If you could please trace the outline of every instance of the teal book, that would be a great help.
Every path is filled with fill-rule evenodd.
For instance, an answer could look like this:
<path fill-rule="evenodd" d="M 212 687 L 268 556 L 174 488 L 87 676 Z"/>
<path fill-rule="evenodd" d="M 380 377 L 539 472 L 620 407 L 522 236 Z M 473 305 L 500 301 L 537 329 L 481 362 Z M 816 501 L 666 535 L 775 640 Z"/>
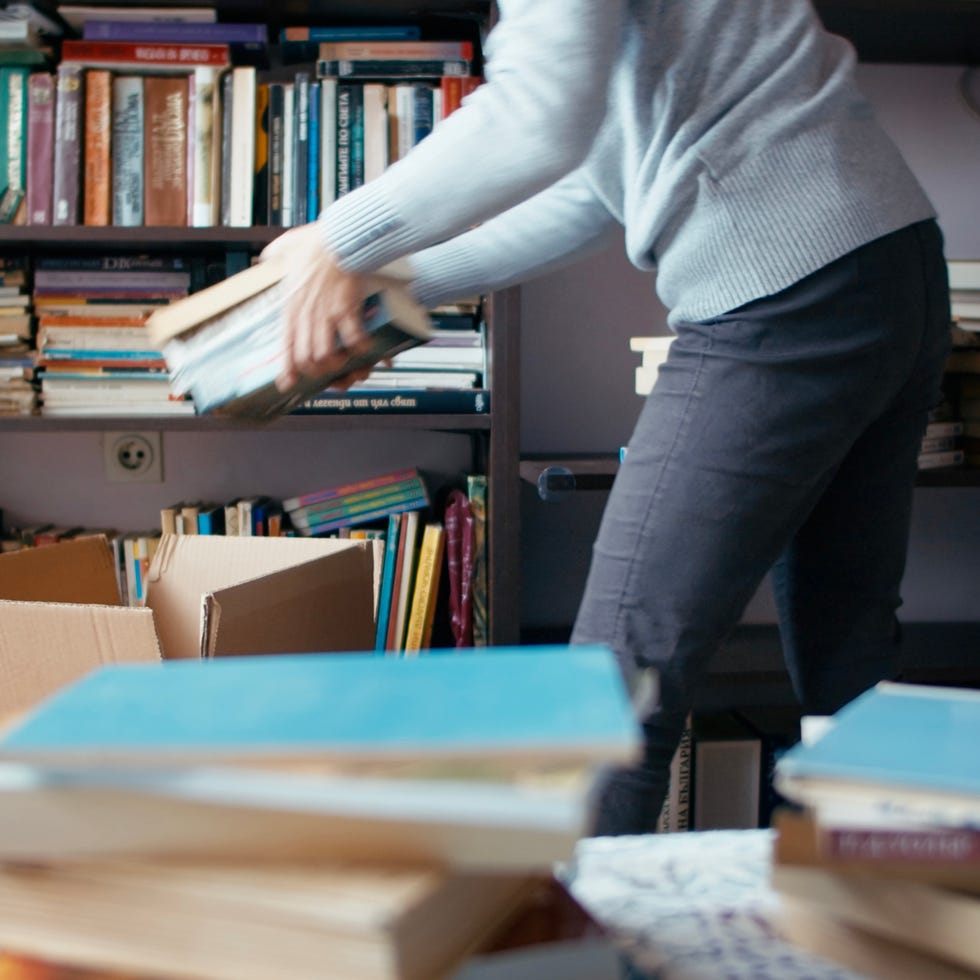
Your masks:
<path fill-rule="evenodd" d="M 811 743 L 799 743 L 783 753 L 775 766 L 776 788 L 790 800 L 842 812 L 843 807 L 860 805 L 881 817 L 918 816 L 927 820 L 980 822 L 980 691 L 935 686 L 882 682 L 850 702 L 833 716 L 826 732 Z"/>
<path fill-rule="evenodd" d="M 329 760 L 394 761 L 457 759 L 526 763 L 534 760 L 575 763 L 633 759 L 639 747 L 639 730 L 616 659 L 604 645 L 514 647 L 428 653 L 417 657 L 381 657 L 366 653 L 274 655 L 103 666 L 40 703 L 0 740 L 0 756 L 59 767 L 122 765 L 136 766 Z"/>
<path fill-rule="evenodd" d="M 392 599 L 401 525 L 400 513 L 389 516 L 384 555 L 376 621 L 376 630 L 375 651 L 381 653 L 385 652 L 389 619 L 391 614 Z"/>

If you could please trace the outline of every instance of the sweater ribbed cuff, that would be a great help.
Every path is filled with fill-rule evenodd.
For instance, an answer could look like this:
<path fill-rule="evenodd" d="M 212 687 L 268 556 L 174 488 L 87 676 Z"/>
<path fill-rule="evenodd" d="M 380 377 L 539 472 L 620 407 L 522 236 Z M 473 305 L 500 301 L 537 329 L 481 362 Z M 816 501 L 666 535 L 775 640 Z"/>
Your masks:
<path fill-rule="evenodd" d="M 442 303 L 460 299 L 486 290 L 488 285 L 468 249 L 447 243 L 412 255 L 409 260 L 413 276 L 411 291 L 420 305 L 430 309 Z"/>
<path fill-rule="evenodd" d="M 326 245 L 337 257 L 342 268 L 354 272 L 370 272 L 413 251 L 417 237 L 401 220 L 376 187 L 368 184 L 341 197 L 326 208 L 319 218 Z"/>

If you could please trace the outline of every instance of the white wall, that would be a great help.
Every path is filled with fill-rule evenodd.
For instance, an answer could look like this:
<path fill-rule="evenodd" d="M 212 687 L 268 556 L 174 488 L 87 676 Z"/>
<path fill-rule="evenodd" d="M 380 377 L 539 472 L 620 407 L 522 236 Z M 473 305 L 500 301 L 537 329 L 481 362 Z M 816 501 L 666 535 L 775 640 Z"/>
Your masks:
<path fill-rule="evenodd" d="M 524 286 L 522 297 L 522 449 L 524 453 L 613 452 L 627 440 L 641 402 L 634 392 L 633 373 L 640 357 L 627 349 L 629 336 L 666 333 L 664 308 L 652 297 L 653 278 L 630 267 L 620 248 Z M 881 121 L 903 151 L 936 206 L 950 258 L 980 258 L 980 120 L 969 112 L 957 88 L 963 70 L 955 66 L 861 65 L 859 78 Z M 911 621 L 977 619 L 980 612 L 980 490 L 942 488 L 917 490 L 909 563 L 904 586 L 903 618 Z M 523 622 L 531 627 L 563 625 L 572 619 L 587 568 L 590 544 L 600 518 L 602 493 L 584 492 L 561 504 L 545 504 L 528 491 L 522 496 L 524 573 Z M 745 612 L 746 622 L 769 622 L 775 618 L 768 588 L 763 588 Z M 980 80 L 974 89 L 980 101 Z"/>

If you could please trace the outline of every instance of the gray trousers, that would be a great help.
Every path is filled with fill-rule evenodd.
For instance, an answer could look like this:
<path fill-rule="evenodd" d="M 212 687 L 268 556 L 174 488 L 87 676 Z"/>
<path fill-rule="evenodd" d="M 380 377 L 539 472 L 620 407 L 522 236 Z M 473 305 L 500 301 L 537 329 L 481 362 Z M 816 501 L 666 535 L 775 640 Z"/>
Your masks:
<path fill-rule="evenodd" d="M 642 764 L 613 773 L 600 800 L 595 834 L 639 833 L 653 831 L 667 787 L 667 771 L 706 664 L 738 620 L 766 574 L 771 569 L 785 661 L 803 712 L 830 713 L 897 668 L 897 611 L 905 563 L 918 450 L 929 410 L 937 404 L 950 334 L 948 290 L 940 229 L 930 220 L 887 235 L 845 256 L 783 291 L 706 322 L 680 323 L 666 363 L 642 410 L 601 522 L 571 642 L 604 642 L 614 649 L 627 676 L 651 668 L 659 679 L 659 701 L 640 713 L 646 742 Z"/>

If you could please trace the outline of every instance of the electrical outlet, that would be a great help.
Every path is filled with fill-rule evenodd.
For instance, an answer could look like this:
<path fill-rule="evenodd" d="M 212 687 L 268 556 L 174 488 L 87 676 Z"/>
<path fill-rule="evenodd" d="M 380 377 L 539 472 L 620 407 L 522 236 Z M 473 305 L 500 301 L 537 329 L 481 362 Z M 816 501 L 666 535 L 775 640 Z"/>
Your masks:
<path fill-rule="evenodd" d="M 160 483 L 163 479 L 162 441 L 160 432 L 105 432 L 103 440 L 105 476 L 106 482 L 115 483 L 127 482 L 148 483 Z"/>

